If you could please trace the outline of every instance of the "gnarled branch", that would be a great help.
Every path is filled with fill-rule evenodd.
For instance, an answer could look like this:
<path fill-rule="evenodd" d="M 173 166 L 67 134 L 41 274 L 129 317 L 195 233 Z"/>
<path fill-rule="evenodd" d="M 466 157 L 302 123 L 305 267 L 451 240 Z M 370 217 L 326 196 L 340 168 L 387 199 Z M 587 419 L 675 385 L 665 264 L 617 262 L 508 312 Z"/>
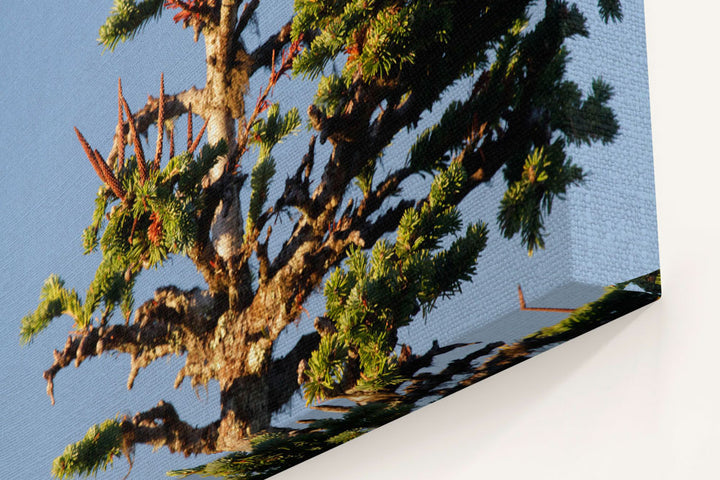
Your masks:
<path fill-rule="evenodd" d="M 262 68 L 270 68 L 275 57 L 274 52 L 279 52 L 285 46 L 290 43 L 290 35 L 292 22 L 288 22 L 275 34 L 269 37 L 265 42 L 250 53 L 250 67 L 247 75 L 251 76 Z"/>
<path fill-rule="evenodd" d="M 236 26 L 234 30 L 232 40 L 234 45 L 239 44 L 240 40 L 240 36 L 247 26 L 258 7 L 260 3 L 260 0 L 251 0 L 250 2 L 245 4 L 239 18 Z"/>
<path fill-rule="evenodd" d="M 128 388 L 132 388 L 134 380 L 140 368 L 144 368 L 158 358 L 183 352 L 186 346 L 206 332 L 213 328 L 216 321 L 215 302 L 207 293 L 196 289 L 185 292 L 174 287 L 157 289 L 153 299 L 147 301 L 136 310 L 134 323 L 130 325 L 115 324 L 98 328 L 91 326 L 84 330 L 69 335 L 62 351 L 55 350 L 53 365 L 42 374 L 47 382 L 47 392 L 54 405 L 54 378 L 60 370 L 74 362 L 77 367 L 87 358 L 101 355 L 105 350 L 131 354 L 131 372 L 128 379 Z"/>
<path fill-rule="evenodd" d="M 167 447 L 171 453 L 182 452 L 186 457 L 192 454 L 210 454 L 218 452 L 216 448 L 218 438 L 219 420 L 200 428 L 194 427 L 180 419 L 173 405 L 161 400 L 157 405 L 149 410 L 137 414 L 131 419 L 122 420 L 121 425 L 125 450 L 129 450 L 134 445 L 143 443 L 151 445 L 155 448 Z"/>
<path fill-rule="evenodd" d="M 270 407 L 271 411 L 277 411 L 290 400 L 293 394 L 298 390 L 297 375 L 297 367 L 300 362 L 309 358 L 312 353 L 317 347 L 320 341 L 320 334 L 313 332 L 302 337 L 288 354 L 281 358 L 273 361 L 270 366 L 268 374 Z"/>

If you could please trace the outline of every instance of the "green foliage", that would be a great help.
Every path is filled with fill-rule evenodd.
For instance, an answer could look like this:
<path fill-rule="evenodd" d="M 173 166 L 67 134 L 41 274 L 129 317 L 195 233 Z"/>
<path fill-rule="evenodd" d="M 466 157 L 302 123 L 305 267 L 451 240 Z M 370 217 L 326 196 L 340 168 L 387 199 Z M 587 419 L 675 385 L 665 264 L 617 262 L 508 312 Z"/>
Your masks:
<path fill-rule="evenodd" d="M 298 432 L 292 436 L 280 433 L 264 435 L 254 438 L 252 452 L 237 452 L 204 465 L 192 468 L 168 472 L 168 476 L 183 477 L 197 475 L 204 477 L 222 477 L 232 480 L 261 480 L 269 477 L 385 424 L 410 412 L 411 407 L 402 405 L 393 406 L 374 403 L 355 407 L 339 419 L 326 419 L 315 421 L 305 430 Z"/>
<path fill-rule="evenodd" d="M 305 391 L 306 398 L 316 400 L 320 400 L 326 398 L 326 394 L 333 391 L 336 386 L 340 384 L 344 375 L 345 363 L 347 359 L 348 349 L 344 338 L 337 334 L 333 333 L 322 338 L 319 345 L 310 358 L 308 362 L 309 375 L 313 381 L 308 382 Z"/>
<path fill-rule="evenodd" d="M 105 213 L 107 209 L 108 195 L 108 189 L 104 186 L 99 189 L 95 202 L 95 207 L 92 218 L 91 224 L 83 231 L 83 245 L 85 250 L 84 254 L 88 254 L 92 252 L 97 248 L 98 244 L 97 234 L 102 227 Z"/>
<path fill-rule="evenodd" d="M 81 476 L 87 477 L 91 475 L 95 476 L 100 470 L 104 471 L 113 464 L 114 458 L 122 455 L 122 429 L 117 419 L 109 419 L 98 425 L 93 425 L 87 432 L 83 439 L 76 443 L 68 445 L 61 456 L 57 457 L 53 462 L 52 471 L 53 476 L 60 479 Z"/>
<path fill-rule="evenodd" d="M 464 101 L 456 100 L 449 104 L 438 122 L 421 133 L 408 152 L 407 165 L 415 171 L 429 173 L 446 167 L 453 156 L 464 150 L 476 148 L 481 140 L 492 136 L 492 132 L 500 131 L 507 126 L 507 120 L 501 117 L 502 110 L 509 107 L 518 108 L 522 99 L 523 87 L 526 83 L 523 72 L 527 71 L 527 64 L 534 63 L 534 52 L 530 52 L 528 58 L 521 55 L 521 48 L 528 23 L 528 19 L 524 16 L 515 21 L 512 27 L 500 39 L 494 47 L 494 61 L 477 79 L 470 96 Z M 484 54 L 472 65 L 471 74 L 477 68 L 488 67 Z"/>
<path fill-rule="evenodd" d="M 622 9 L 620 0 L 598 0 L 598 6 L 601 16 L 607 24 L 611 18 L 615 22 L 622 21 L 623 17 Z"/>
<path fill-rule="evenodd" d="M 415 62 L 417 54 L 430 44 L 438 46 L 446 42 L 448 31 L 451 27 L 448 11 L 440 2 L 427 1 L 429 2 L 417 2 L 397 10 L 393 7 L 388 7 L 381 10 L 362 27 L 366 29 L 364 43 L 358 56 L 348 61 L 345 67 L 351 71 L 360 70 L 365 78 L 377 77 L 382 78 L 388 76 L 407 65 Z"/>
<path fill-rule="evenodd" d="M 53 319 L 64 314 L 71 316 L 79 327 L 83 328 L 89 324 L 89 318 L 78 295 L 74 289 L 68 291 L 64 286 L 64 281 L 56 275 L 51 275 L 45 282 L 41 290 L 39 305 L 35 311 L 25 316 L 21 321 L 20 339 L 22 344 L 26 344 L 30 342 L 43 330 L 48 326 Z"/>
<path fill-rule="evenodd" d="M 523 245 L 527 248 L 530 256 L 537 248 L 544 248 L 544 216 L 551 213 L 554 198 L 563 198 L 569 186 L 581 183 L 584 177 L 581 169 L 565 159 L 562 141 L 558 141 L 547 149 L 537 149 L 527 157 L 520 179 L 510 184 L 501 201 L 498 217 L 498 222 L 504 236 L 510 238 L 520 231 Z"/>
<path fill-rule="evenodd" d="M 137 279 L 137 273 L 131 276 L 121 285 L 120 289 L 119 302 L 122 314 L 125 319 L 129 321 L 131 315 L 134 307 L 135 299 L 133 293 L 136 277 Z"/>
<path fill-rule="evenodd" d="M 363 194 L 365 196 L 369 195 L 372 189 L 374 177 L 376 172 L 376 168 L 378 163 L 378 159 L 373 159 L 366 164 L 361 170 L 359 174 L 355 178 L 355 183 L 360 190 Z"/>
<path fill-rule="evenodd" d="M 348 77 L 342 77 L 336 74 L 331 74 L 323 77 L 319 80 L 314 102 L 326 115 L 330 115 L 337 114 L 346 104 L 349 91 L 348 89 L 352 79 Z"/>
<path fill-rule="evenodd" d="M 586 99 L 582 100 L 582 93 L 576 84 L 572 82 L 563 82 L 557 85 L 549 96 L 543 99 L 553 120 L 553 127 L 562 131 L 568 141 L 577 145 L 585 144 L 590 145 L 595 142 L 599 141 L 605 144 L 612 142 L 615 138 L 619 129 L 619 125 L 611 108 L 607 105 L 613 94 L 612 87 L 600 78 L 592 80 L 592 92 Z"/>
<path fill-rule="evenodd" d="M 583 103 L 578 112 L 576 119 L 570 123 L 576 142 L 582 141 L 589 145 L 594 141 L 600 141 L 604 144 L 611 142 L 615 137 L 619 128 L 613 112 L 607 104 L 612 97 L 613 91 L 612 87 L 600 78 L 593 80 L 592 87 L 592 93 Z"/>
<path fill-rule="evenodd" d="M 274 103 L 268 110 L 267 118 L 258 120 L 253 127 L 251 137 L 251 143 L 259 145 L 260 149 L 259 156 L 251 174 L 251 195 L 246 225 L 246 236 L 251 234 L 266 202 L 270 184 L 276 172 L 276 163 L 271 154 L 272 149 L 286 137 L 296 132 L 301 122 L 298 110 L 292 107 L 284 116 L 280 114 L 279 105 Z"/>
<path fill-rule="evenodd" d="M 423 131 L 409 150 L 407 163 L 414 171 L 431 173 L 433 171 L 446 167 L 450 160 L 450 153 L 459 150 L 469 126 L 466 120 L 466 115 L 461 115 L 464 111 L 461 101 L 453 101 L 446 109 L 439 122 Z"/>
<path fill-rule="evenodd" d="M 434 254 L 433 262 L 435 265 L 434 274 L 428 286 L 428 297 L 431 301 L 441 296 L 450 296 L 461 291 L 462 282 L 470 281 L 475 272 L 478 255 L 486 247 L 487 229 L 484 224 L 472 224 L 467 227 L 465 236 L 457 238 L 447 250 L 442 250 Z M 447 272 L 457 272 L 457 275 L 448 275 Z"/>
<path fill-rule="evenodd" d="M 105 24 L 100 28 L 98 42 L 103 45 L 106 49 L 113 51 L 119 42 L 124 42 L 133 38 L 151 19 L 159 17 L 162 11 L 164 0 L 143 0 L 139 1 L 133 0 L 114 0 L 113 6 L 107 19 Z"/>
<path fill-rule="evenodd" d="M 253 126 L 250 141 L 251 144 L 256 144 L 260 146 L 260 151 L 259 160 L 262 161 L 266 159 L 270 156 L 271 150 L 287 136 L 291 134 L 296 133 L 301 123 L 300 116 L 297 108 L 290 109 L 284 116 L 280 114 L 279 104 L 272 104 L 268 109 L 267 118 L 258 120 Z"/>
<path fill-rule="evenodd" d="M 151 170 L 145 180 L 141 179 L 134 157 L 130 158 L 118 176 L 132 201 L 119 203 L 110 209 L 107 222 L 99 242 L 104 257 L 90 286 L 88 298 L 94 300 L 90 304 L 96 309 L 102 299 L 111 312 L 117 304 L 122 304 L 123 311 L 127 315 L 132 305 L 132 286 L 135 277 L 142 269 L 155 268 L 160 265 L 172 254 L 183 254 L 194 245 L 198 214 L 204 203 L 201 181 L 216 162 L 227 151 L 226 142 L 222 141 L 214 146 L 205 145 L 196 158 L 186 153 L 174 156 L 162 170 Z"/>
<path fill-rule="evenodd" d="M 308 404 L 328 397 L 340 389 L 354 388 L 359 391 L 378 391 L 401 382 L 395 352 L 398 329 L 409 324 L 420 311 L 427 313 L 441 296 L 449 296 L 459 291 L 461 282 L 471 279 L 480 252 L 485 248 L 487 231 L 485 224 L 470 225 L 464 236 L 457 237 L 448 249 L 440 250 L 441 240 L 450 235 L 457 235 L 461 227 L 460 215 L 452 200 L 466 181 L 464 171 L 458 163 L 452 163 L 449 168 L 437 175 L 432 184 L 428 199 L 419 210 L 409 208 L 401 219 L 395 244 L 382 240 L 376 243 L 369 256 L 357 248 L 351 248 L 344 268 L 335 269 L 325 283 L 326 314 L 335 326 L 336 332 L 323 337 L 317 350 L 311 355 L 306 373 L 308 379 L 304 385 L 304 394 Z"/>
<path fill-rule="evenodd" d="M 293 22 L 292 36 L 295 40 L 304 32 L 317 29 L 321 31 L 314 39 L 310 47 L 294 62 L 294 73 L 313 78 L 323 73 L 326 66 L 342 53 L 349 54 L 342 76 L 349 79 L 357 71 L 366 79 L 387 77 L 414 63 L 420 51 L 431 46 L 437 47 L 445 43 L 451 26 L 449 9 L 438 1 L 415 2 L 400 6 L 377 0 L 356 0 L 317 2 L 310 0 L 296 0 L 295 7 L 297 14 Z"/>
<path fill-rule="evenodd" d="M 114 310 L 118 303 L 122 302 L 127 309 L 127 302 L 122 300 L 128 296 L 127 289 L 132 287 L 134 280 L 130 282 L 125 282 L 125 274 L 128 264 L 121 259 L 111 259 L 111 257 L 106 257 L 101 263 L 96 271 L 95 277 L 87 289 L 86 301 L 84 307 L 84 313 L 89 318 L 104 302 L 104 315 L 107 316 Z M 128 298 L 132 298 L 131 290 Z"/>
<path fill-rule="evenodd" d="M 405 259 L 410 258 L 413 252 L 427 250 L 434 250 L 438 248 L 442 238 L 449 234 L 457 232 L 461 226 L 460 213 L 453 201 L 452 197 L 458 194 L 466 180 L 466 173 L 460 164 L 455 162 L 446 170 L 436 175 L 432 183 L 428 198 L 419 211 L 414 209 L 408 209 L 399 222 L 395 250 L 399 257 Z"/>
<path fill-rule="evenodd" d="M 21 320 L 21 343 L 28 343 L 55 318 L 65 314 L 70 315 L 79 329 L 88 327 L 92 321 L 92 315 L 103 305 L 102 320 L 106 320 L 119 305 L 125 319 L 130 316 L 134 304 L 133 287 L 137 276 L 142 269 L 158 267 L 170 254 L 183 254 L 193 245 L 197 228 L 197 215 L 203 204 L 201 181 L 222 154 L 228 151 L 225 142 L 221 141 L 215 146 L 205 146 L 195 160 L 190 154 L 184 153 L 172 158 L 164 169 L 150 171 L 146 180 L 142 181 L 133 156 L 117 174 L 131 201 L 119 202 L 108 188 L 101 187 L 98 192 L 91 224 L 85 231 L 83 239 L 86 255 L 101 246 L 102 260 L 87 290 L 85 301 L 81 301 L 75 290 L 67 290 L 62 280 L 54 274 L 48 278 L 41 291 L 40 302 L 35 312 L 29 314 Z"/>
<path fill-rule="evenodd" d="M 269 187 L 270 183 L 276 172 L 276 165 L 273 157 L 268 157 L 258 160 L 251 173 L 251 195 L 246 225 L 246 233 L 249 234 L 253 231 L 256 222 L 261 213 L 267 199 Z"/>
<path fill-rule="evenodd" d="M 164 169 L 164 177 L 168 183 L 165 185 L 172 187 L 173 181 L 177 181 L 177 194 L 182 197 L 197 198 L 201 192 L 201 181 L 206 174 L 210 171 L 217 161 L 219 157 L 226 154 L 228 150 L 227 144 L 224 140 L 220 140 L 217 144 L 213 145 L 206 144 L 202 148 L 197 158 L 193 159 L 192 155 L 185 153 L 173 158 Z"/>
<path fill-rule="evenodd" d="M 569 186 L 580 183 L 584 176 L 581 169 L 565 161 L 564 143 L 557 141 L 549 145 L 553 131 L 561 131 L 567 142 L 578 144 L 607 143 L 613 141 L 619 128 L 614 114 L 608 105 L 613 89 L 601 79 L 594 80 L 591 93 L 585 100 L 577 84 L 564 80 L 568 53 L 565 48 L 543 50 L 537 48 L 538 43 L 548 45 L 576 35 L 587 36 L 584 17 L 575 6 L 568 6 L 566 2 L 548 2 L 545 18 L 532 31 L 527 31 L 527 19 L 519 19 L 496 47 L 495 61 L 477 82 L 472 95 L 465 101 L 451 102 L 439 122 L 422 133 L 409 151 L 407 165 L 417 172 L 432 172 L 444 167 L 457 152 L 473 146 L 473 132 L 489 133 L 503 129 L 508 123 L 496 114 L 506 107 L 502 105 L 503 99 L 511 99 L 513 109 L 529 108 L 531 124 L 525 142 L 534 142 L 535 148 L 529 156 L 522 144 L 517 144 L 517 152 L 507 152 L 509 159 L 505 174 L 508 181 L 508 189 L 502 201 L 498 219 L 502 232 L 508 239 L 521 232 L 521 240 L 531 255 L 537 248 L 544 248 L 544 215 L 550 212 L 553 198 L 563 196 Z M 529 83 L 526 79 L 528 72 L 537 71 L 540 62 L 545 62 L 543 70 L 537 72 L 537 80 Z M 539 163 L 538 148 L 546 152 L 545 159 L 533 168 L 532 163 Z M 546 175 L 538 175 L 537 168 L 546 171 Z M 531 94 L 532 107 L 527 105 Z"/>

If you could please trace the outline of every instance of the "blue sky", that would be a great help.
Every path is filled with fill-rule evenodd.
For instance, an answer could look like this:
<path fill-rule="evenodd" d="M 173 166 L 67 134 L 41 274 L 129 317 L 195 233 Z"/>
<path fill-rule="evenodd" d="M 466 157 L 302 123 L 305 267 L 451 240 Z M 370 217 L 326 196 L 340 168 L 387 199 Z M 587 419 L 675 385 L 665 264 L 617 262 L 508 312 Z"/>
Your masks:
<path fill-rule="evenodd" d="M 18 338 L 20 318 L 36 307 L 41 284 L 52 272 L 61 275 L 69 286 L 84 292 L 98 262 L 98 256 L 83 256 L 80 235 L 88 223 L 99 182 L 83 154 L 71 127 L 77 126 L 93 146 L 107 153 L 116 119 L 116 81 L 121 76 L 130 108 L 137 109 L 149 94 L 157 95 L 160 73 L 164 71 L 167 93 L 204 85 L 203 44 L 193 44 L 191 32 L 174 26 L 170 14 L 150 24 L 132 43 L 120 45 L 114 53 L 103 53 L 96 41 L 98 27 L 103 23 L 112 2 L 89 1 L 44 3 L 16 1 L 2 7 L 0 31 L 0 183 L 0 360 L 4 367 L 0 372 L 0 409 L 4 414 L 0 428 L 0 477 L 48 478 L 51 461 L 67 444 L 80 439 L 90 425 L 117 414 L 146 410 L 162 398 L 174 403 L 182 416 L 200 425 L 218 418 L 217 389 L 196 394 L 186 386 L 177 392 L 171 388 L 180 360 L 162 361 L 140 374 L 131 393 L 124 386 L 130 363 L 126 357 L 92 359 L 77 369 L 67 368 L 56 377 L 56 405 L 51 407 L 41 373 L 51 365 L 53 348 L 62 348 L 71 320 L 60 318 L 30 346 L 20 349 Z M 462 206 L 469 218 L 483 218 L 491 225 L 492 237 L 479 265 L 479 273 L 457 301 L 442 303 L 429 319 L 403 334 L 421 349 L 435 338 L 446 343 L 472 326 L 488 322 L 517 308 L 515 284 L 522 283 L 530 300 L 569 280 L 602 285 L 641 275 L 658 267 L 652 164 L 642 2 L 624 2 L 626 18 L 622 24 L 601 24 L 594 0 L 579 1 L 590 21 L 591 38 L 573 42 L 571 76 L 583 86 L 599 75 L 616 87 L 614 105 L 622 130 L 614 145 L 576 149 L 572 157 L 592 174 L 585 186 L 572 190 L 567 202 L 557 204 L 549 221 L 548 248 L 529 259 L 518 242 L 500 239 L 493 221 L 503 185 L 499 180 L 470 196 Z M 190 264 L 176 260 L 166 269 L 144 275 L 136 293 L 138 303 L 151 296 L 153 288 L 170 283 L 189 288 L 200 281 Z M 188 459 L 139 448 L 133 478 L 162 478 L 167 469 L 197 464 L 203 459 Z M 271 2 L 277 10 L 263 11 L 258 27 L 262 38 L 272 33 L 273 26 L 290 19 L 291 2 Z M 290 92 L 287 81 L 278 86 L 275 99 L 283 106 L 305 102 L 312 94 L 309 86 Z M 306 136 L 276 152 L 282 168 L 283 157 L 306 145 Z M 123 461 L 108 478 L 121 478 L 126 468 Z M 314 313 L 323 305 L 320 297 L 310 301 Z M 252 84 L 249 98 L 256 98 L 258 84 Z M 248 36 L 249 48 L 259 38 Z M 412 139 L 396 141 L 398 148 Z M 306 317 L 300 328 L 310 328 Z"/>

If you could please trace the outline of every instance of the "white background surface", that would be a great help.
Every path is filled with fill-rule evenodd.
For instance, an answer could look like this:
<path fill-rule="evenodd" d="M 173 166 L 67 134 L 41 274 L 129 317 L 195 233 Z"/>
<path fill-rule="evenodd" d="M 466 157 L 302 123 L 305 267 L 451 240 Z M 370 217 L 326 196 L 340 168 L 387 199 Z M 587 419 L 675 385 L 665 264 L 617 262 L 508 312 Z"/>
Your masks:
<path fill-rule="evenodd" d="M 277 476 L 278 480 L 319 479 L 475 479 L 479 478 L 586 479 L 720 479 L 717 456 L 720 449 L 720 313 L 716 304 L 720 251 L 720 157 L 717 140 L 720 136 L 720 87 L 717 22 L 720 6 L 717 2 L 654 0 L 645 3 L 662 276 L 664 296 L 660 301 L 516 367 Z"/>

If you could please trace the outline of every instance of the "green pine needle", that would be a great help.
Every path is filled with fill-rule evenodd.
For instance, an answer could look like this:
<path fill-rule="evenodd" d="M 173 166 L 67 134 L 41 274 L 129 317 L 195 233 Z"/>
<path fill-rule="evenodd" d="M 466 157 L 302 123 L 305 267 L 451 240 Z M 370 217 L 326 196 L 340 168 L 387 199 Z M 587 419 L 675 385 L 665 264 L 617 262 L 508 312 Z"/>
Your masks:
<path fill-rule="evenodd" d="M 113 6 L 105 24 L 100 28 L 98 42 L 104 46 L 104 49 L 114 50 L 118 43 L 133 39 L 138 32 L 152 19 L 160 16 L 164 2 L 164 0 L 144 0 L 137 2 L 134 0 L 114 0 Z"/>
<path fill-rule="evenodd" d="M 51 275 L 45 282 L 41 290 L 39 305 L 35 311 L 25 316 L 21 321 L 20 341 L 22 345 L 31 342 L 40 332 L 47 328 L 53 319 L 62 315 L 66 314 L 73 318 L 78 327 L 83 328 L 89 324 L 90 318 L 84 311 L 82 302 L 75 290 L 67 290 L 64 286 L 64 282 L 58 275 Z"/>
<path fill-rule="evenodd" d="M 98 471 L 104 471 L 111 467 L 115 458 L 122 455 L 122 432 L 120 424 L 116 419 L 109 419 L 99 425 L 95 425 L 90 428 L 82 440 L 66 447 L 62 455 L 53 460 L 52 474 L 55 478 L 62 479 L 77 476 L 89 477 L 97 475 Z"/>
<path fill-rule="evenodd" d="M 258 161 L 254 167 L 251 174 L 251 194 L 246 227 L 246 232 L 252 232 L 266 202 L 268 197 L 269 186 L 276 172 L 276 167 L 274 157 L 268 156 Z"/>
<path fill-rule="evenodd" d="M 502 233 L 507 238 L 512 238 L 516 233 L 521 233 L 521 241 L 531 257 L 536 250 L 544 248 L 545 215 L 551 213 L 554 198 L 563 198 L 569 186 L 580 184 L 584 179 L 584 174 L 580 168 L 565 160 L 563 141 L 558 141 L 547 149 L 536 149 L 526 158 L 520 179 L 510 183 L 501 201 L 497 219 Z"/>
<path fill-rule="evenodd" d="M 297 132 L 300 126 L 301 122 L 300 116 L 297 108 L 293 108 L 287 112 L 284 116 L 280 114 L 279 104 L 276 103 L 269 107 L 266 119 L 261 119 L 257 121 L 253 127 L 250 139 L 250 144 L 260 144 L 260 161 L 264 160 L 268 158 L 273 148 L 286 137 Z"/>

